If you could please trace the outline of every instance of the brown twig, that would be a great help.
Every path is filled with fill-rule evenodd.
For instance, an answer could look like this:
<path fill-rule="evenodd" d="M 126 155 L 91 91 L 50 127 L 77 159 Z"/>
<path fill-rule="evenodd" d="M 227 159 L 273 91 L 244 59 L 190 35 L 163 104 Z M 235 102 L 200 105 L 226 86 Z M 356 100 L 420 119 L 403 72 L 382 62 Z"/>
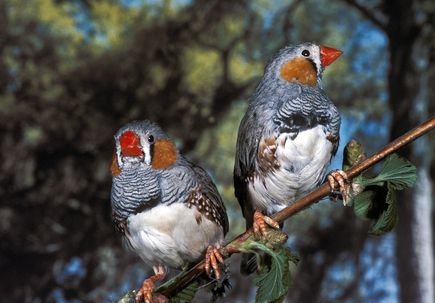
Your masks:
<path fill-rule="evenodd" d="M 376 26 L 385 32 L 387 31 L 385 22 L 378 16 L 375 13 L 375 11 L 366 6 L 361 4 L 356 0 L 344 0 L 344 2 L 358 10 L 359 12 Z"/>
<path fill-rule="evenodd" d="M 398 138 L 376 153 L 362 162 L 354 166 L 346 172 L 349 178 L 353 178 L 382 160 L 400 148 L 406 145 L 435 128 L 435 116 L 428 120 L 417 127 Z M 281 222 L 324 197 L 330 194 L 329 184 L 325 183 L 324 184 L 306 196 L 298 200 L 291 205 L 273 215 L 272 218 L 277 221 Z M 177 282 L 166 288 L 155 290 L 170 298 L 180 290 L 199 277 L 204 273 L 204 261 L 196 265 L 187 272 L 177 278 Z M 224 247 L 229 255 L 239 252 L 236 248 L 238 243 L 243 242 L 253 234 L 251 229 L 235 238 Z"/>

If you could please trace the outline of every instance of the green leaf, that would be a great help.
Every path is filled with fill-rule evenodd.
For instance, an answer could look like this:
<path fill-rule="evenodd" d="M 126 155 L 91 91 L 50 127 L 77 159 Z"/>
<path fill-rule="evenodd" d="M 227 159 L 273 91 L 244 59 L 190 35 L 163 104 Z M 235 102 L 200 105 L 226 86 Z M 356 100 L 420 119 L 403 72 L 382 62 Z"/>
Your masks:
<path fill-rule="evenodd" d="M 395 196 L 395 191 L 411 187 L 415 184 L 417 176 L 415 167 L 409 161 L 394 154 L 386 159 L 381 168 L 379 175 L 373 178 L 369 178 L 364 176 L 355 178 L 353 181 L 365 187 L 364 191 L 354 197 L 353 208 L 356 215 L 360 218 L 366 220 L 368 219 L 374 221 L 369 231 L 371 234 L 380 235 L 390 231 L 395 227 L 398 219 L 397 208 L 397 204 Z"/>
<path fill-rule="evenodd" d="M 397 203 L 395 197 L 395 191 L 388 181 L 385 185 L 381 186 L 372 185 L 367 187 L 366 190 L 355 197 L 353 206 L 355 214 L 361 219 L 366 220 L 372 220 L 372 224 L 369 233 L 376 235 L 380 235 L 390 231 L 394 228 L 397 222 Z"/>
<path fill-rule="evenodd" d="M 261 238 L 257 240 L 255 235 L 251 235 L 249 238 L 244 240 L 244 241 L 233 243 L 226 248 L 228 248 L 240 251 L 246 253 L 256 253 L 256 250 L 264 251 L 265 248 L 272 249 L 281 247 L 287 240 L 288 238 L 287 234 L 286 234 L 280 230 L 274 229 L 269 229 L 266 235 Z"/>
<path fill-rule="evenodd" d="M 356 215 L 361 219 L 365 220 L 369 219 L 368 216 L 369 211 L 372 205 L 372 202 L 375 195 L 375 191 L 371 190 L 365 190 L 365 191 L 357 195 L 353 200 L 353 208 Z"/>
<path fill-rule="evenodd" d="M 397 222 L 398 218 L 397 203 L 394 189 L 388 181 L 388 190 L 385 201 L 387 205 L 387 210 L 383 211 L 375 223 L 371 226 L 370 233 L 376 235 L 381 235 L 392 230 L 395 226 Z"/>
<path fill-rule="evenodd" d="M 344 171 L 349 169 L 356 164 L 362 161 L 365 157 L 364 150 L 362 144 L 353 139 L 347 143 L 343 151 L 343 161 L 342 165 Z"/>
<path fill-rule="evenodd" d="M 282 246 L 273 250 L 261 243 L 257 242 L 251 242 L 251 248 L 262 251 L 271 256 L 271 263 L 269 268 L 265 266 L 256 276 L 255 281 L 257 287 L 256 302 L 259 303 L 279 302 L 287 292 L 291 281 L 290 268 L 289 263 L 298 264 L 299 258 L 291 253 L 290 250 Z"/>
<path fill-rule="evenodd" d="M 191 283 L 170 299 L 170 303 L 187 303 L 192 301 L 197 291 L 198 291 L 199 285 L 197 281 L 194 281 Z"/>
<path fill-rule="evenodd" d="M 135 292 L 131 290 L 127 292 L 122 298 L 117 301 L 117 303 L 135 303 Z"/>
<path fill-rule="evenodd" d="M 392 189 L 399 190 L 411 187 L 415 184 L 417 176 L 416 171 L 416 167 L 412 163 L 396 154 L 393 154 L 387 158 L 383 164 L 379 175 L 373 178 L 362 177 L 362 185 L 367 186 L 371 185 L 375 185 L 382 186 L 388 181 Z"/>
<path fill-rule="evenodd" d="M 270 229 L 266 234 L 264 237 L 264 240 L 262 240 L 262 244 L 263 243 L 268 247 L 272 249 L 274 249 L 280 247 L 286 242 L 288 238 L 287 234 L 280 230 L 274 229 Z"/>

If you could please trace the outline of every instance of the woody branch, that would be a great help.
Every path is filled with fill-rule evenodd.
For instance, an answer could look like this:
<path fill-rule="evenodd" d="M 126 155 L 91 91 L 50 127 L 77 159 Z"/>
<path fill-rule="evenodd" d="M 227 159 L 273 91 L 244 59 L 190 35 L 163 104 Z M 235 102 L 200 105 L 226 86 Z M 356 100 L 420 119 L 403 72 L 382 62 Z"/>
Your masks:
<path fill-rule="evenodd" d="M 432 118 L 398 138 L 370 157 L 346 171 L 346 173 L 350 179 L 356 177 L 366 170 L 384 159 L 389 155 L 427 133 L 435 128 L 435 117 Z M 278 222 L 282 222 L 305 208 L 330 194 L 330 189 L 329 184 L 325 183 L 303 198 L 297 200 L 291 205 L 273 215 L 272 218 Z M 190 283 L 199 277 L 204 274 L 204 262 L 200 262 L 188 271 L 178 276 L 176 282 L 167 287 L 163 286 L 155 290 L 168 297 L 175 295 L 180 290 L 184 288 Z M 250 229 L 231 240 L 225 247 L 226 258 L 235 253 L 241 252 L 236 248 L 240 247 L 239 243 L 246 241 L 254 232 Z"/>

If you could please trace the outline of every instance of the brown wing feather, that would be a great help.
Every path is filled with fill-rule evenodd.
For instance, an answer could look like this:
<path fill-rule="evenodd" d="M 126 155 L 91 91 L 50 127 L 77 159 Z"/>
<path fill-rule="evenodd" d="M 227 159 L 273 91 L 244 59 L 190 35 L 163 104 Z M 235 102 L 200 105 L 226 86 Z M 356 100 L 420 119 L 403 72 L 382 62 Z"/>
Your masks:
<path fill-rule="evenodd" d="M 229 227 L 228 219 L 225 206 L 219 193 L 215 185 L 208 174 L 202 168 L 192 163 L 191 164 L 196 174 L 198 182 L 198 187 L 193 190 L 186 202 L 191 205 L 196 207 L 200 213 L 204 215 L 209 219 L 215 222 L 223 228 L 225 235 L 228 231 Z"/>

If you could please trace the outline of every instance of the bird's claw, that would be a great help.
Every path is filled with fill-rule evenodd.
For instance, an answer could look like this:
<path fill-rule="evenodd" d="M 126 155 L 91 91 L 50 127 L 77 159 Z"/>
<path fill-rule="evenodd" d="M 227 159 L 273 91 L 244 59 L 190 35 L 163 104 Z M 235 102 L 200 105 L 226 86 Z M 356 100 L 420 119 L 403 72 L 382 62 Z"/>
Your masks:
<path fill-rule="evenodd" d="M 349 179 L 347 175 L 344 171 L 340 170 L 335 170 L 330 173 L 327 177 L 328 183 L 331 189 L 331 193 L 338 189 L 342 197 L 344 207 L 347 203 L 347 196 L 349 184 Z"/>
<path fill-rule="evenodd" d="M 271 218 L 262 214 L 260 210 L 256 209 L 254 213 L 253 222 L 253 228 L 254 234 L 262 236 L 266 236 L 268 227 L 269 226 L 273 228 L 278 229 L 280 228 L 278 222 L 277 222 Z"/>
<path fill-rule="evenodd" d="M 144 281 L 142 286 L 137 292 L 135 299 L 136 303 L 167 303 L 168 299 L 162 295 L 158 294 L 153 296 L 154 286 L 155 288 L 155 282 L 160 281 L 164 279 L 166 275 L 166 271 L 163 266 L 159 265 L 154 267 L 153 268 L 155 274 Z"/>
<path fill-rule="evenodd" d="M 220 280 L 221 276 L 221 274 L 218 262 L 222 264 L 224 264 L 224 259 L 219 249 L 211 245 L 210 244 L 207 248 L 205 259 L 205 270 L 208 275 L 210 275 L 212 269 L 217 280 Z"/>

